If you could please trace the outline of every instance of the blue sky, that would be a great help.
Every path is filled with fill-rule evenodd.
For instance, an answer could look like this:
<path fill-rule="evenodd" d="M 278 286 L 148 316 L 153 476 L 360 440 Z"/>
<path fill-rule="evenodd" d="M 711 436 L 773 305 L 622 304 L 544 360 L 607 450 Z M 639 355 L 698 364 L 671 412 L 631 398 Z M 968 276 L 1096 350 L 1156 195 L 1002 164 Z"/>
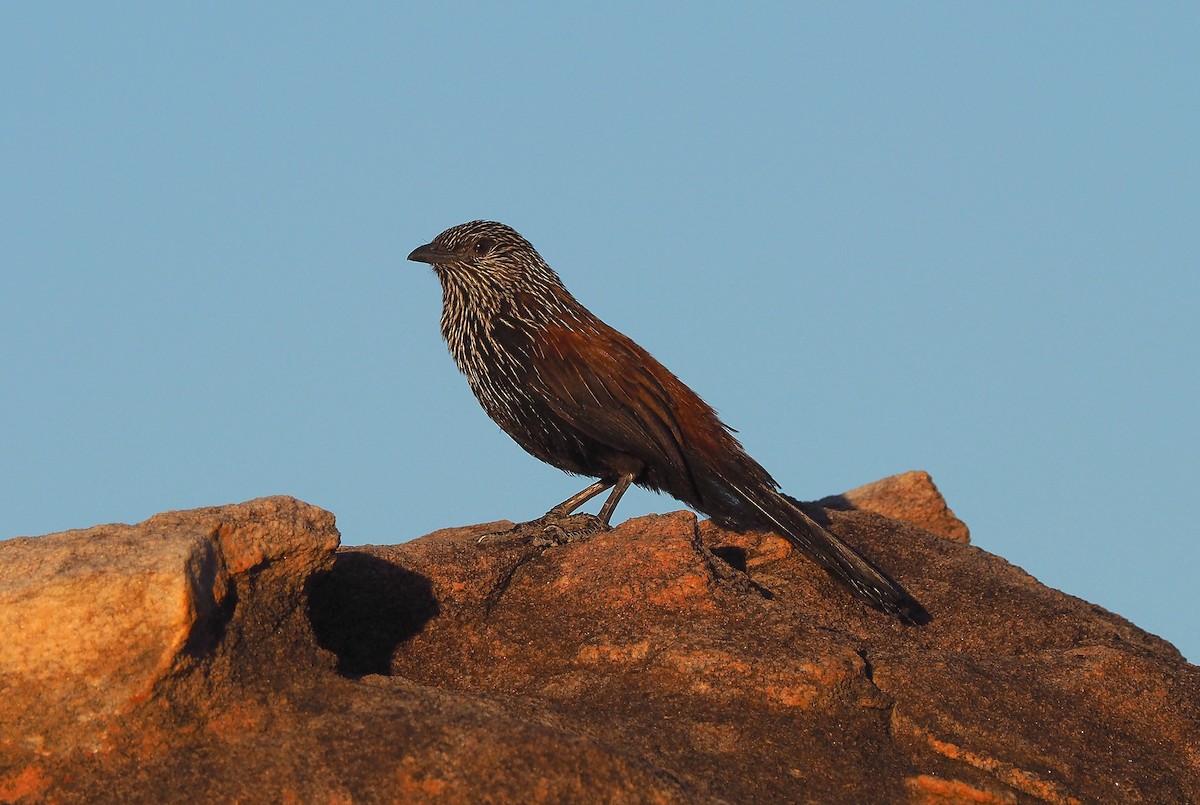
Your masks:
<path fill-rule="evenodd" d="M 788 492 L 810 500 L 911 468 L 928 469 L 979 545 L 1023 567 L 1044 582 L 1118 612 L 1200 658 L 1200 535 L 1192 511 L 1200 484 L 1200 315 L 1200 8 L 1194 4 L 818 4 L 496 5 L 492 4 L 141 4 L 9 4 L 0 9 L 0 344 L 0 537 L 43 533 L 284 492 L 334 511 L 347 544 L 400 542 L 443 526 L 536 516 L 583 485 L 523 454 L 481 413 L 438 338 L 439 294 L 433 274 L 403 257 L 449 225 L 479 217 L 503 220 L 527 235 L 585 304 L 644 345 L 715 406 Z M 674 501 L 640 492 L 626 497 L 617 518 L 678 508 Z"/>

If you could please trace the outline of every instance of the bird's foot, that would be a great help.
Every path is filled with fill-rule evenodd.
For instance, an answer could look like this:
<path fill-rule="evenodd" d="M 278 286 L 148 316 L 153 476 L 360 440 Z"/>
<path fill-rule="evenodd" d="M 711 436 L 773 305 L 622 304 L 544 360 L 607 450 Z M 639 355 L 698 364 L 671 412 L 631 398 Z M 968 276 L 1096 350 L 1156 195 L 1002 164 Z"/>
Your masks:
<path fill-rule="evenodd" d="M 476 543 L 480 545 L 492 545 L 510 543 L 527 543 L 538 547 L 557 546 L 581 539 L 595 533 L 611 530 L 611 526 L 607 525 L 595 515 L 584 513 L 564 515 L 551 512 L 534 520 L 516 525 L 506 531 L 496 532 L 482 535 Z"/>
<path fill-rule="evenodd" d="M 586 513 L 567 515 L 549 513 L 540 518 L 522 525 L 536 532 L 532 540 L 532 544 L 544 546 L 560 545 L 585 538 L 594 534 L 612 530 L 610 526 L 594 515 Z"/>

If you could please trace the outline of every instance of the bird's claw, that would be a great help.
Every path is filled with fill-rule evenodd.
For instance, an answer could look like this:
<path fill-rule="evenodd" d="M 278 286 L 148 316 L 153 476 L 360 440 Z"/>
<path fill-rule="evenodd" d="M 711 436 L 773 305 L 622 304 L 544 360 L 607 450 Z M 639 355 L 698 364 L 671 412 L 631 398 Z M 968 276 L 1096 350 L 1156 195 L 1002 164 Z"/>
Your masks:
<path fill-rule="evenodd" d="M 548 524 L 542 530 L 542 534 L 532 538 L 531 542 L 534 546 L 543 547 L 558 546 L 566 543 L 570 541 L 571 537 L 562 527 L 556 524 Z"/>
<path fill-rule="evenodd" d="M 526 542 L 536 547 L 551 547 L 566 544 L 597 532 L 610 530 L 611 527 L 604 523 L 596 516 L 589 514 L 559 515 L 552 512 L 538 519 L 517 525 L 506 531 L 485 534 L 478 538 L 477 545 Z"/>

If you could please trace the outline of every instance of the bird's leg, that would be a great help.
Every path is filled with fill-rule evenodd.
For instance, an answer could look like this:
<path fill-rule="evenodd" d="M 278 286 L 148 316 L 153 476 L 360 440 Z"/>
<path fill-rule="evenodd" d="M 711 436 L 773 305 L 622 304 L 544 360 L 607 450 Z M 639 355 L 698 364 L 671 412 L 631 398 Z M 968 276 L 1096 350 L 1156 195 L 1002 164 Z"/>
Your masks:
<path fill-rule="evenodd" d="M 573 534 L 587 534 L 592 532 L 611 529 L 611 518 L 621 498 L 632 483 L 637 474 L 628 472 L 620 475 L 616 481 L 601 479 L 557 506 L 553 507 L 545 516 L 534 522 L 542 526 L 543 532 L 552 536 L 542 538 L 553 544 L 560 544 L 571 540 Z M 598 515 L 582 514 L 571 514 L 580 506 L 611 487 L 612 490 L 602 507 Z"/>
<path fill-rule="evenodd" d="M 585 513 L 573 514 L 579 507 L 606 490 L 622 483 L 622 479 L 616 480 L 601 478 L 576 494 L 552 508 L 543 517 L 517 528 L 528 527 L 538 530 L 539 534 L 534 540 L 535 544 L 561 544 L 569 541 L 576 535 L 582 535 L 609 529 L 608 517 L 611 517 L 611 504 L 616 505 L 611 496 L 604 508 L 608 513 L 607 518 L 602 510 L 601 517 Z M 626 480 L 623 487 L 629 486 Z"/>
<path fill-rule="evenodd" d="M 611 518 L 621 498 L 625 493 L 635 478 L 635 474 L 627 473 L 620 476 L 613 486 L 612 491 L 599 512 L 598 518 L 605 526 L 609 526 Z M 597 494 L 603 490 L 597 490 Z"/>
<path fill-rule="evenodd" d="M 611 529 L 610 521 L 619 501 L 632 483 L 637 474 L 624 472 L 615 482 L 601 479 L 552 509 L 545 515 L 532 522 L 518 526 L 515 530 L 529 528 L 540 529 L 540 533 L 533 540 L 535 544 L 561 544 L 569 541 L 577 535 L 583 535 Z M 579 507 L 611 486 L 612 490 L 597 516 L 585 513 L 572 514 Z"/>
<path fill-rule="evenodd" d="M 527 541 L 537 545 L 553 545 L 568 542 L 575 536 L 608 529 L 608 522 L 606 518 L 585 513 L 573 514 L 583 504 L 615 485 L 620 485 L 623 481 L 600 479 L 551 509 L 545 515 L 532 521 L 518 524 L 508 531 L 485 534 L 478 539 L 478 544 L 501 542 Z M 611 508 L 615 508 L 615 501 L 611 495 L 605 507 L 611 518 Z M 625 481 L 621 493 L 630 483 Z"/>
<path fill-rule="evenodd" d="M 571 514 L 582 505 L 614 485 L 615 481 L 600 479 L 561 503 L 553 507 L 547 512 L 547 516 L 563 517 Z"/>

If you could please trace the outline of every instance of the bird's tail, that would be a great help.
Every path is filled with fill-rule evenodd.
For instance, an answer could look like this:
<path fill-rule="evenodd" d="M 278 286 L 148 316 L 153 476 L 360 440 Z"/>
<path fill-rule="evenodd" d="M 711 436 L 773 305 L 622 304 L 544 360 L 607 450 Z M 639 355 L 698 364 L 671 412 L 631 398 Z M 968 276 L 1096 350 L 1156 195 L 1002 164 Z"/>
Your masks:
<path fill-rule="evenodd" d="M 922 624 L 932 620 L 926 610 L 896 582 L 841 540 L 820 526 L 791 501 L 772 487 L 748 488 L 742 485 L 730 483 L 728 487 L 749 510 L 743 513 L 783 536 L 857 596 L 878 609 L 898 616 L 906 623 Z"/>

